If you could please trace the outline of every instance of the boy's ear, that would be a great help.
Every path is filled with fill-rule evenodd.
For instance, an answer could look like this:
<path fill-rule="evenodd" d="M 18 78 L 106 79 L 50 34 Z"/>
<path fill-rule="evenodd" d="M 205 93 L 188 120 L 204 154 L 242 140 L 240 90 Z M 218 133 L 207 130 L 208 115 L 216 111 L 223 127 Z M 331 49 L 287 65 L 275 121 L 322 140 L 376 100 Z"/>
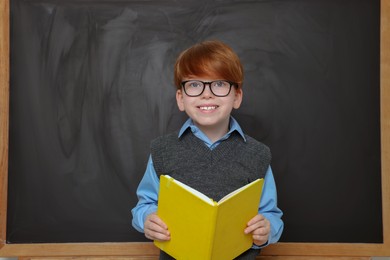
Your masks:
<path fill-rule="evenodd" d="M 183 100 L 183 93 L 181 89 L 180 89 L 176 91 L 176 99 L 178 107 L 180 111 L 185 111 Z"/>
<path fill-rule="evenodd" d="M 235 89 L 235 97 L 234 101 L 233 106 L 234 109 L 238 109 L 240 106 L 242 101 L 243 95 L 243 93 L 242 88 L 239 88 Z"/>

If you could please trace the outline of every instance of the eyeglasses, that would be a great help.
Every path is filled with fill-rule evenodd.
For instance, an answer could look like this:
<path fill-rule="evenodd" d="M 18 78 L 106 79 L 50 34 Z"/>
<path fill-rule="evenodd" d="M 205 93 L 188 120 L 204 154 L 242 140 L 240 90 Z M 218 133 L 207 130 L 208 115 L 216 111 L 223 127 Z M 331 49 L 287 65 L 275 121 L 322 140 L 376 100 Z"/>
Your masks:
<path fill-rule="evenodd" d="M 236 86 L 237 88 L 237 83 L 232 82 L 223 80 L 218 80 L 209 82 L 205 82 L 197 80 L 188 80 L 190 81 L 185 81 L 181 82 L 181 84 L 187 96 L 194 97 L 199 96 L 204 92 L 206 84 L 207 85 L 209 85 L 210 90 L 213 94 L 214 95 L 218 97 L 224 97 L 228 95 L 229 95 L 232 86 Z"/>

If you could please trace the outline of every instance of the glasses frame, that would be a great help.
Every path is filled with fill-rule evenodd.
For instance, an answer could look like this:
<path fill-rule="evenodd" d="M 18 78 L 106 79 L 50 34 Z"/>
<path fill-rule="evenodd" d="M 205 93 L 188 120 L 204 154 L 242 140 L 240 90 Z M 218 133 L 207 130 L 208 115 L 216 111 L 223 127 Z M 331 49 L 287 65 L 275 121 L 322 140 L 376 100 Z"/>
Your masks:
<path fill-rule="evenodd" d="M 231 91 L 232 86 L 238 87 L 238 85 L 237 83 L 226 80 L 217 80 L 206 82 L 199 80 L 186 80 L 188 81 L 183 81 L 182 80 L 181 85 L 186 95 L 190 97 L 197 97 L 203 94 L 204 91 L 206 87 L 206 85 L 208 85 L 211 92 L 214 96 L 219 97 L 225 97 L 229 95 Z M 219 82 L 217 81 L 222 81 L 226 82 L 230 84 L 228 93 L 225 95 L 218 95 L 213 92 L 211 85 L 214 82 Z M 185 85 L 187 82 L 191 82 L 192 81 L 200 82 L 203 84 L 203 88 L 201 92 L 199 94 L 195 95 L 190 95 L 186 92 Z"/>

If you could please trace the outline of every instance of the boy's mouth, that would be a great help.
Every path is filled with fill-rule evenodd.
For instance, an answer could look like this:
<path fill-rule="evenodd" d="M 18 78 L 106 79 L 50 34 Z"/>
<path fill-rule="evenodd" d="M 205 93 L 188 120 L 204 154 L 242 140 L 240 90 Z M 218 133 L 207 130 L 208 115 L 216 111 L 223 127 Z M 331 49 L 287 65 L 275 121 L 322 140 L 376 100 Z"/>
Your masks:
<path fill-rule="evenodd" d="M 217 109 L 218 106 L 199 106 L 199 109 L 202 110 L 206 111 L 213 110 Z"/>

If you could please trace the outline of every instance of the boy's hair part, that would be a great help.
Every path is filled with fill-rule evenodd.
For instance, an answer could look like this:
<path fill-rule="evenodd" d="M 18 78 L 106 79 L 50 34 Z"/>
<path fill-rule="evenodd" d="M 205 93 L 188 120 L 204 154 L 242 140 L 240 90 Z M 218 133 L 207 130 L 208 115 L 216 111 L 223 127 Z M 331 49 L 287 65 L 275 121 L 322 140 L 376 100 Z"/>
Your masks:
<path fill-rule="evenodd" d="M 198 43 L 183 51 L 179 56 L 176 61 L 174 69 L 174 81 L 177 89 L 181 89 L 182 87 L 181 83 L 185 78 L 193 76 L 204 77 L 211 75 L 236 83 L 238 88 L 242 88 L 243 78 L 243 67 L 239 58 L 232 48 L 220 41 L 215 40 Z"/>

